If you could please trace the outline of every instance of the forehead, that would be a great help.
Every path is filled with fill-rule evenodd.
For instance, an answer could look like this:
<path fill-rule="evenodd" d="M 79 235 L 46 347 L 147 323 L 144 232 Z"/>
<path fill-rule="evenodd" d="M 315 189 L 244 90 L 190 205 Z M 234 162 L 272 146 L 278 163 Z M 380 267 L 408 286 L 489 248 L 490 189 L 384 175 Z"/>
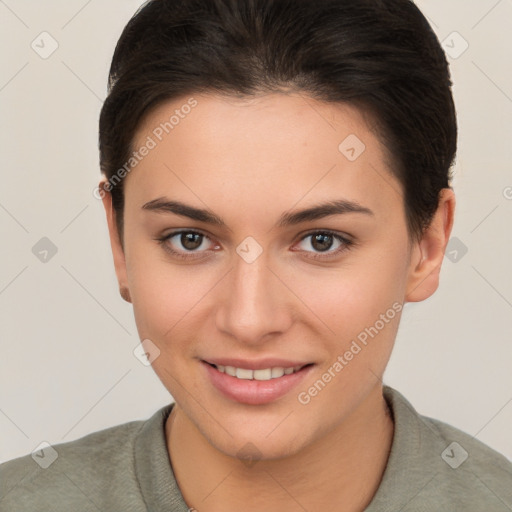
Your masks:
<path fill-rule="evenodd" d="M 303 93 L 276 93 L 240 98 L 232 96 L 209 94 L 194 94 L 162 103 L 145 115 L 135 134 L 134 146 L 142 145 L 146 136 L 151 134 L 159 143 L 164 138 L 184 138 L 193 135 L 194 139 L 209 147 L 210 142 L 228 135 L 232 136 L 235 130 L 237 142 L 244 142 L 245 149 L 260 149 L 262 144 L 269 146 L 286 142 L 293 145 L 308 143 L 318 145 L 323 141 L 336 149 L 341 136 L 359 133 L 361 137 L 368 139 L 374 137 L 368 126 L 369 115 L 354 106 L 344 103 L 328 103 L 316 100 Z"/>
<path fill-rule="evenodd" d="M 195 94 L 163 103 L 151 111 L 137 130 L 133 146 L 134 150 L 151 146 L 127 178 L 126 193 L 134 193 L 142 200 L 150 200 L 178 191 L 211 197 L 211 190 L 215 190 L 218 197 L 237 197 L 247 204 L 260 201 L 264 195 L 290 206 L 299 201 L 329 196 L 335 199 L 340 196 L 363 204 L 371 202 L 374 208 L 386 209 L 392 202 L 401 204 L 401 187 L 389 170 L 389 155 L 368 124 L 368 117 L 355 107 L 347 104 L 320 102 L 304 94 L 289 94 L 275 93 L 244 99 L 215 95 Z"/>

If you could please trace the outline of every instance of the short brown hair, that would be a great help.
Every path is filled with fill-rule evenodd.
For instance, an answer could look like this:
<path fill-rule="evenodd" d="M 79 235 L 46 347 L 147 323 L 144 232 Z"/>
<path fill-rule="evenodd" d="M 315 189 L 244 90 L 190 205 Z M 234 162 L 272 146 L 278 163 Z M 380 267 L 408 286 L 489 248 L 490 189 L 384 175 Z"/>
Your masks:
<path fill-rule="evenodd" d="M 109 93 L 101 111 L 99 126 L 100 168 L 109 180 L 130 158 L 135 133 L 145 114 L 163 102 L 189 94 L 207 92 L 240 97 L 293 88 L 322 101 L 351 103 L 371 113 L 378 129 L 379 136 L 392 158 L 392 171 L 403 185 L 406 216 L 410 235 L 419 237 L 437 209 L 440 190 L 449 186 L 451 168 L 456 151 L 457 127 L 448 62 L 439 41 L 425 18 L 411 0 L 150 0 L 141 7 L 125 27 L 115 49 L 109 75 Z M 122 238 L 124 196 L 122 180 L 112 190 L 113 204 L 117 215 L 119 232 Z"/>

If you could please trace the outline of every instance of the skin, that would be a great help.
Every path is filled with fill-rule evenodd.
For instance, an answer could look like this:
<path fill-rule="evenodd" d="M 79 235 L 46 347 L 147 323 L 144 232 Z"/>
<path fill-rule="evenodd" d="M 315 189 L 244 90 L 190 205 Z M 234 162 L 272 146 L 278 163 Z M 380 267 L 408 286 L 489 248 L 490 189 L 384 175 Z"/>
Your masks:
<path fill-rule="evenodd" d="M 393 348 L 401 314 L 397 314 L 306 406 L 298 401 L 298 393 L 308 390 L 366 328 L 373 325 L 393 304 L 426 300 L 437 289 L 445 248 L 452 229 L 455 201 L 452 189 L 443 189 L 432 223 L 419 242 L 410 238 L 406 224 L 402 187 L 389 170 L 390 155 L 371 129 L 368 119 L 353 106 L 322 103 L 298 92 L 266 94 L 246 100 L 205 94 L 193 96 L 199 104 L 125 177 L 124 248 L 117 231 L 110 193 L 103 196 L 118 282 L 125 299 L 132 302 L 140 339 L 150 339 L 161 352 L 151 365 L 177 403 L 166 424 L 167 444 L 174 472 L 187 505 L 201 511 L 255 511 L 330 510 L 363 511 L 379 487 L 393 438 L 393 425 L 382 392 L 382 377 Z M 223 396 L 209 381 L 200 360 L 219 356 L 255 359 L 278 357 L 316 363 L 307 379 L 279 400 L 263 405 L 240 404 Z M 356 212 L 334 215 L 286 227 L 275 226 L 281 214 L 337 199 L 351 200 L 373 211 L 372 215 Z M 208 208 L 226 222 L 225 228 L 177 215 L 141 209 L 146 202 L 165 197 L 199 208 Z M 181 229 L 199 230 L 207 236 L 193 257 L 185 261 L 169 254 L 156 238 Z M 188 97 L 162 104 L 148 114 L 137 133 L 134 148 L 141 147 L 151 131 L 187 102 Z M 344 246 L 344 250 L 328 260 L 314 259 L 325 254 L 308 234 L 328 229 L 355 241 L 349 248 L 333 239 L 328 255 Z M 352 163 L 337 148 L 352 133 L 366 145 L 365 151 Z M 254 238 L 264 251 L 253 263 L 247 263 L 235 250 L 248 235 Z M 236 454 L 250 441 L 259 454 L 253 464 L 244 463 Z M 178 236 L 165 242 L 178 252 L 187 253 Z"/>

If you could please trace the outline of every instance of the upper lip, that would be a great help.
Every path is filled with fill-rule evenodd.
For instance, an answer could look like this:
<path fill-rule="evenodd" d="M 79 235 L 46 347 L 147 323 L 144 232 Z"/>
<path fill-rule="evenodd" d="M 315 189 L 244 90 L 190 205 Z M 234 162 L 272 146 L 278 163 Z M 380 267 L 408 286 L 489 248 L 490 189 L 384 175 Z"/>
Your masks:
<path fill-rule="evenodd" d="M 209 358 L 202 361 L 215 365 L 230 366 L 239 368 L 255 370 L 280 367 L 284 368 L 301 367 L 312 363 L 308 362 L 304 362 L 293 360 L 288 360 L 277 358 L 266 358 L 258 360 L 247 360 L 235 358 Z"/>

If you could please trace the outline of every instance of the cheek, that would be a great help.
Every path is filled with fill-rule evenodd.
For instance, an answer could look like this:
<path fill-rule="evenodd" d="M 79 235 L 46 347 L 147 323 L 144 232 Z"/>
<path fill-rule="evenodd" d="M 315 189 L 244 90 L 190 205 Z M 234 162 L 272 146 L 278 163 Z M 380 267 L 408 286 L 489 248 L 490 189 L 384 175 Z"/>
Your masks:
<path fill-rule="evenodd" d="M 169 264 L 163 257 L 145 263 L 143 259 L 138 260 L 135 267 L 130 268 L 129 275 L 135 318 L 139 333 L 149 338 L 153 337 L 161 342 L 165 339 L 174 338 L 175 333 L 182 324 L 190 324 L 194 317 L 194 313 L 198 311 L 201 299 L 207 296 L 213 285 L 210 281 L 213 275 L 197 268 Z"/>
<path fill-rule="evenodd" d="M 407 273 L 405 245 L 401 251 L 400 247 L 360 251 L 335 270 L 299 272 L 290 277 L 295 292 L 327 327 L 343 340 L 354 336 L 366 327 L 372 325 L 396 303 L 401 303 L 404 297 Z"/>
<path fill-rule="evenodd" d="M 326 424 L 330 421 L 339 421 L 341 415 L 354 408 L 382 377 L 392 352 L 401 316 L 405 275 L 404 259 L 388 252 L 387 258 L 382 258 L 372 266 L 362 263 L 339 273 L 332 279 L 324 280 L 322 286 L 303 288 L 303 293 L 311 297 L 311 308 L 329 328 L 330 332 L 323 340 L 327 347 L 328 357 L 322 362 L 321 367 L 313 379 L 302 386 L 297 397 L 299 411 L 306 410 L 313 416 L 324 417 Z"/>
<path fill-rule="evenodd" d="M 397 242 L 396 246 L 371 250 L 354 259 L 350 266 L 340 269 L 328 279 L 324 279 L 316 283 L 312 280 L 308 283 L 302 279 L 302 294 L 311 298 L 310 307 L 329 328 L 329 333 L 324 341 L 328 346 L 329 356 L 322 364 L 320 381 L 311 382 L 302 391 L 304 400 L 313 399 L 318 406 L 329 404 L 343 396 L 355 399 L 356 395 L 365 393 L 381 378 L 391 354 L 398 329 L 402 308 L 406 279 L 407 244 Z M 327 389 L 323 393 L 324 385 Z"/>
<path fill-rule="evenodd" d="M 163 249 L 154 241 L 142 241 L 142 236 L 139 242 L 133 242 L 127 248 L 127 272 L 135 320 L 140 340 L 149 339 L 157 345 L 164 357 L 155 362 L 155 369 L 164 359 L 169 367 L 176 359 L 173 355 L 189 356 L 193 355 L 194 341 L 211 319 L 205 309 L 205 305 L 215 293 L 215 284 L 222 277 L 222 273 L 207 264 L 181 264 L 171 261 Z M 130 240 L 138 240 L 134 235 Z"/>

